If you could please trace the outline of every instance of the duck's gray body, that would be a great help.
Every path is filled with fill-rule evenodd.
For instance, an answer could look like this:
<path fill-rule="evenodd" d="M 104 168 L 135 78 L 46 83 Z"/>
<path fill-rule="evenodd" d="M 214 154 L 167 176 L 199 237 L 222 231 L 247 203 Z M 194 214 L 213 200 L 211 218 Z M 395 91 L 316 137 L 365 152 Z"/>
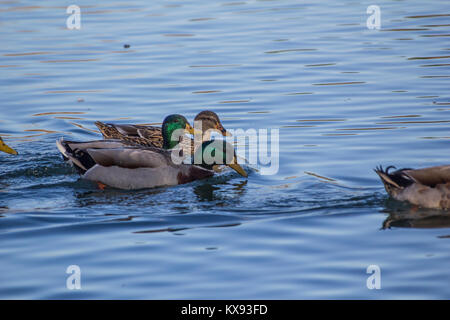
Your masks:
<path fill-rule="evenodd" d="M 151 188 L 161 186 L 169 186 L 176 185 L 212 176 L 214 172 L 198 166 L 182 164 L 174 164 L 171 160 L 171 155 L 170 151 L 155 148 L 135 147 L 130 147 L 123 142 L 118 140 L 105 140 L 86 142 L 76 142 L 60 140 L 56 142 L 58 148 L 65 158 L 71 161 L 74 166 L 78 169 L 82 178 L 116 188 L 132 190 L 130 189 L 136 189 Z"/>

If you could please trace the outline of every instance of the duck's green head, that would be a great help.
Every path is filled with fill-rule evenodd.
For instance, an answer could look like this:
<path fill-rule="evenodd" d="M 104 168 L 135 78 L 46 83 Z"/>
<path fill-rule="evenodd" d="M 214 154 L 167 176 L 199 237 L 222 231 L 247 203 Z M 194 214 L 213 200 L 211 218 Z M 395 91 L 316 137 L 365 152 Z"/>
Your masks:
<path fill-rule="evenodd" d="M 189 133 L 194 134 L 194 130 L 185 117 L 181 115 L 177 114 L 173 114 L 166 117 L 163 122 L 162 127 L 163 144 L 163 148 L 167 149 L 171 149 L 175 147 L 179 143 L 182 136 L 186 131 Z M 177 137 L 172 137 L 174 133 L 177 133 Z M 177 132 L 175 130 L 183 130 Z"/>
<path fill-rule="evenodd" d="M 230 167 L 243 176 L 247 177 L 248 175 L 244 169 L 238 164 L 234 148 L 231 144 L 226 142 L 223 140 L 211 140 L 202 143 L 201 147 L 196 150 L 193 161 L 194 163 L 208 169 L 212 170 L 214 165 L 225 165 Z"/>
<path fill-rule="evenodd" d="M 16 152 L 18 151 L 16 151 L 5 144 L 1 138 L 0 136 L 0 151 L 4 151 L 3 152 L 15 155 L 19 154 Z"/>

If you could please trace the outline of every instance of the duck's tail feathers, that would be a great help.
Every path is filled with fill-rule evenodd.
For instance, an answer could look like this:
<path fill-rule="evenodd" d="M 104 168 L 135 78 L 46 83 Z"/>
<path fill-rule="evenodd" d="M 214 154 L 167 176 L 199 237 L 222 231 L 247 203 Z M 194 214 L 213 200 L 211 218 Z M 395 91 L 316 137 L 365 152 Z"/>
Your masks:
<path fill-rule="evenodd" d="M 392 194 L 392 191 L 397 190 L 403 189 L 409 186 L 415 182 L 413 178 L 408 175 L 406 171 L 411 169 L 404 168 L 406 169 L 400 169 L 390 173 L 390 169 L 397 169 L 393 166 L 389 166 L 384 169 L 381 165 L 373 169 L 378 175 L 382 181 L 385 187 L 386 191 L 390 194 Z"/>
<path fill-rule="evenodd" d="M 94 122 L 94 123 L 97 127 L 104 138 L 108 138 L 109 137 L 109 133 L 108 132 L 110 128 L 110 126 L 109 125 L 99 121 Z"/>
<path fill-rule="evenodd" d="M 86 151 L 79 149 L 72 149 L 69 145 L 70 141 L 66 141 L 62 138 L 58 140 L 57 139 L 56 144 L 58 149 L 61 153 L 64 160 L 68 162 L 74 166 L 80 174 L 84 174 L 88 170 L 95 165 L 95 161 L 92 158 Z"/>
<path fill-rule="evenodd" d="M 104 127 L 107 125 L 105 124 L 104 123 L 99 121 L 95 121 L 94 123 L 100 130 Z"/>

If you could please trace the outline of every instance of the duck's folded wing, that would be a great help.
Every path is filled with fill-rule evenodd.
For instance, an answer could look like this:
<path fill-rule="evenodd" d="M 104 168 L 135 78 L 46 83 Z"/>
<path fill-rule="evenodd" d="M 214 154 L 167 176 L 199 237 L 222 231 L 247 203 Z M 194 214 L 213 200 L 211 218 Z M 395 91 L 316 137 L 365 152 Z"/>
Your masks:
<path fill-rule="evenodd" d="M 125 136 L 134 137 L 142 137 L 141 133 L 143 133 L 147 136 L 150 135 L 154 137 L 155 133 L 161 135 L 161 128 L 156 127 L 152 126 L 137 125 L 127 124 L 115 124 L 107 123 L 107 125 L 113 128 L 114 128 L 120 133 Z"/>
<path fill-rule="evenodd" d="M 117 129 L 122 135 L 129 136 L 139 136 L 138 133 L 138 126 L 127 124 L 108 124 L 110 123 L 106 124 Z"/>
<path fill-rule="evenodd" d="M 57 145 L 64 145 L 64 149 L 68 147 L 72 150 L 76 150 L 97 149 L 106 149 L 126 147 L 130 145 L 123 142 L 125 141 L 115 139 L 105 140 L 98 140 L 83 142 L 79 142 L 60 139 L 57 143 Z"/>
<path fill-rule="evenodd" d="M 86 151 L 96 164 L 106 167 L 117 166 L 130 169 L 141 168 L 156 168 L 171 165 L 170 159 L 167 154 L 154 151 L 150 149 L 134 148 L 117 148 L 115 149 L 87 149 Z"/>
<path fill-rule="evenodd" d="M 420 169 L 409 170 L 405 170 L 404 173 L 405 173 L 416 181 L 424 185 L 428 186 L 433 187 L 439 184 L 445 184 L 450 182 L 450 165 L 445 165 L 443 166 L 438 166 Z"/>
<path fill-rule="evenodd" d="M 161 129 L 157 127 L 140 125 L 124 124 L 104 123 L 96 120 L 95 124 L 105 138 L 110 139 L 119 139 L 123 137 L 140 137 L 138 130 L 159 130 L 161 133 Z"/>
<path fill-rule="evenodd" d="M 162 142 L 162 135 L 161 128 L 152 126 L 146 127 L 145 127 L 142 126 L 137 128 L 137 133 L 141 138 L 150 139 L 160 139 Z"/>
<path fill-rule="evenodd" d="M 77 142 L 60 139 L 56 141 L 58 149 L 63 155 L 64 160 L 71 162 L 77 169 L 82 174 L 97 164 L 104 166 L 120 166 L 126 168 L 136 168 L 140 167 L 153 168 L 165 165 L 172 165 L 170 152 L 160 149 L 152 147 L 130 147 L 124 142 L 120 140 L 101 140 L 85 142 Z"/>

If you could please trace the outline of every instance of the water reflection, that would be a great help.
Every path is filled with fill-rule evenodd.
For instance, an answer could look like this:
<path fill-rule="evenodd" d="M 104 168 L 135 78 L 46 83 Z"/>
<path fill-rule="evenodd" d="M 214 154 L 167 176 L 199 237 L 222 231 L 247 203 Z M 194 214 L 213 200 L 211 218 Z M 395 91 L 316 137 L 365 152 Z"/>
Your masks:
<path fill-rule="evenodd" d="M 149 229 L 137 231 L 134 231 L 131 233 L 136 234 L 150 234 L 154 233 L 167 232 L 176 233 L 180 231 L 191 230 L 193 229 L 202 227 L 207 228 L 223 228 L 240 226 L 242 224 L 240 223 L 224 223 L 226 224 L 208 225 L 202 226 L 180 227 L 173 227 L 161 228 Z"/>
<path fill-rule="evenodd" d="M 209 183 L 204 183 L 206 184 L 199 185 L 195 187 L 194 188 L 194 192 L 197 196 L 199 201 L 213 201 L 218 199 L 214 192 L 218 190 L 220 190 L 220 188 L 214 185 Z"/>
<path fill-rule="evenodd" d="M 142 208 L 149 207 L 149 208 L 158 204 L 158 195 L 163 194 L 166 188 L 159 188 L 134 191 L 129 191 L 110 188 L 103 190 L 97 190 L 95 184 L 80 179 L 75 183 L 74 188 L 75 205 L 80 208 L 87 207 L 107 207 L 112 205 L 116 205 L 119 207 L 124 207 L 128 206 L 135 207 L 137 206 Z M 85 189 L 81 191 L 78 189 Z"/>
<path fill-rule="evenodd" d="M 450 212 L 442 210 L 424 209 L 411 206 L 407 204 L 398 204 L 397 201 L 389 199 L 386 206 L 387 207 L 380 211 L 389 215 L 382 223 L 382 229 L 389 229 L 393 227 L 402 228 L 419 228 L 423 229 L 436 228 L 450 228 Z"/>
<path fill-rule="evenodd" d="M 249 180 L 244 180 L 237 183 L 203 183 L 198 185 L 193 188 L 193 191 L 197 197 L 199 201 L 209 201 L 207 202 L 225 200 L 231 196 L 232 197 L 238 199 L 243 196 L 246 192 L 246 186 Z"/>

